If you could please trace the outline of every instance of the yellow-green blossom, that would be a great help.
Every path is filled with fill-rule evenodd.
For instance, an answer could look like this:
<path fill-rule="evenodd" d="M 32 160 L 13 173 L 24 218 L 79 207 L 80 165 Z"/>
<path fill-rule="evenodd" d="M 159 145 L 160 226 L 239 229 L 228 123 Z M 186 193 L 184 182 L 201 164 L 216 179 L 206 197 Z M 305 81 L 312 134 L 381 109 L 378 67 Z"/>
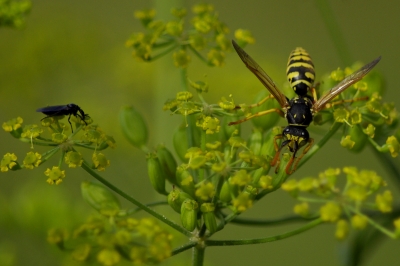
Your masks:
<path fill-rule="evenodd" d="M 18 166 L 17 160 L 17 156 L 13 153 L 6 153 L 3 157 L 1 161 L 1 172 L 6 172 L 9 170 L 14 170 L 12 169 Z"/>
<path fill-rule="evenodd" d="M 112 248 L 106 248 L 102 250 L 97 254 L 97 261 L 102 265 L 106 266 L 110 266 L 115 265 L 119 263 L 121 259 L 121 254 L 120 256 L 119 252 Z"/>
<path fill-rule="evenodd" d="M 386 144 L 390 152 L 391 156 L 395 158 L 396 157 L 398 156 L 398 153 L 400 149 L 400 145 L 396 137 L 392 136 L 389 136 L 387 140 L 386 139 Z"/>
<path fill-rule="evenodd" d="M 68 136 L 62 133 L 53 133 L 52 136 L 52 141 L 56 143 L 64 143 L 68 138 Z"/>
<path fill-rule="evenodd" d="M 37 153 L 32 152 L 28 152 L 26 156 L 23 161 L 23 164 L 25 168 L 29 169 L 33 169 L 34 167 L 38 167 L 41 162 L 41 157 L 42 157 L 39 153 L 35 152 Z"/>
<path fill-rule="evenodd" d="M 208 52 L 207 57 L 207 58 L 210 64 L 214 66 L 223 66 L 224 64 L 225 57 L 225 53 L 221 51 L 214 49 L 212 49 Z"/>
<path fill-rule="evenodd" d="M 235 185 L 244 186 L 251 183 L 251 176 L 245 171 L 247 170 L 238 170 L 230 179 L 230 184 Z"/>
<path fill-rule="evenodd" d="M 92 157 L 92 161 L 94 165 L 94 168 L 100 171 L 104 171 L 106 167 L 108 167 L 110 164 L 110 160 L 107 159 L 104 154 L 100 153 L 93 153 Z"/>
<path fill-rule="evenodd" d="M 340 218 L 342 211 L 341 207 L 336 204 L 337 203 L 332 202 L 328 202 L 320 208 L 320 216 L 323 221 L 328 222 L 335 222 Z"/>
<path fill-rule="evenodd" d="M 68 167 L 73 168 L 80 167 L 83 162 L 82 155 L 78 152 L 74 151 L 70 151 L 66 153 L 65 158 L 65 163 L 69 164 L 68 165 Z"/>
<path fill-rule="evenodd" d="M 252 207 L 253 203 L 253 200 L 251 199 L 249 194 L 245 193 L 241 193 L 236 198 L 232 200 L 232 204 L 235 208 L 238 213 L 244 212 L 245 211 Z"/>
<path fill-rule="evenodd" d="M 295 205 L 293 210 L 294 212 L 295 213 L 299 215 L 304 217 L 308 216 L 310 211 L 309 208 L 309 204 L 307 202 L 303 202 Z"/>
<path fill-rule="evenodd" d="M 363 229 L 367 226 L 368 222 L 367 218 L 363 215 L 353 215 L 355 216 L 351 217 L 351 224 L 353 228 L 362 230 Z"/>
<path fill-rule="evenodd" d="M 240 42 L 238 43 L 246 43 L 251 44 L 255 43 L 255 39 L 252 35 L 250 31 L 242 29 L 237 29 L 234 34 L 236 39 Z"/>
<path fill-rule="evenodd" d="M 21 134 L 21 137 L 26 138 L 32 139 L 37 138 L 42 132 L 43 134 L 43 129 L 38 127 L 38 125 L 34 125 L 36 124 L 32 125 L 28 125 L 24 126 L 23 131 Z"/>
<path fill-rule="evenodd" d="M 383 213 L 391 212 L 392 210 L 393 197 L 391 191 L 387 190 L 380 194 L 376 195 L 376 199 L 375 200 L 377 208 Z"/>
<path fill-rule="evenodd" d="M 15 118 L 3 123 L 2 128 L 7 132 L 15 131 L 16 130 L 21 127 L 22 123 L 23 123 L 23 119 L 20 117 L 16 117 L 18 118 Z"/>
<path fill-rule="evenodd" d="M 200 184 L 200 185 L 196 190 L 195 194 L 197 198 L 201 199 L 203 201 L 208 201 L 212 199 L 214 197 L 215 193 L 215 189 L 214 185 L 210 182 L 204 182 Z"/>
<path fill-rule="evenodd" d="M 343 219 L 342 219 L 338 221 L 336 225 L 336 229 L 335 236 L 338 240 L 342 240 L 346 238 L 349 232 L 349 225 L 347 221 Z"/>
<path fill-rule="evenodd" d="M 63 178 L 65 178 L 65 172 L 64 170 L 60 170 L 60 168 L 56 166 L 53 166 L 51 170 L 49 168 L 45 171 L 45 175 L 49 177 L 48 178 L 46 181 L 48 183 L 52 185 L 55 184 L 57 185 L 61 183 Z"/>
<path fill-rule="evenodd" d="M 174 64 L 176 67 L 185 68 L 187 67 L 191 60 L 191 57 L 187 54 L 185 50 L 182 49 L 178 51 L 173 53 Z"/>

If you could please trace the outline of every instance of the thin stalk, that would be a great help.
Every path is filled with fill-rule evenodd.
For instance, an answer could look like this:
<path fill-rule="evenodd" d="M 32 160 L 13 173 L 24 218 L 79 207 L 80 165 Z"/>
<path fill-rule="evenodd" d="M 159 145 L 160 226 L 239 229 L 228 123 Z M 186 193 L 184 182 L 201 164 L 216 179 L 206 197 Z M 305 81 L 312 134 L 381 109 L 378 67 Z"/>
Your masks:
<path fill-rule="evenodd" d="M 176 255 L 180 253 L 196 246 L 197 244 L 197 242 L 189 242 L 185 244 L 180 246 L 181 247 L 176 248 L 171 252 L 171 256 Z"/>
<path fill-rule="evenodd" d="M 86 161 L 84 161 L 81 167 L 92 176 L 98 180 L 100 182 L 121 196 L 127 200 L 140 208 L 159 220 L 186 236 L 191 237 L 192 237 L 192 233 L 188 231 L 182 227 L 166 218 L 166 217 L 158 213 L 153 210 L 132 197 L 127 194 L 106 180 L 98 174 L 90 167 Z"/>
<path fill-rule="evenodd" d="M 242 245 L 259 244 L 264 243 L 271 242 L 283 239 L 299 234 L 315 227 L 323 222 L 320 218 L 319 218 L 295 230 L 287 232 L 286 233 L 270 237 L 255 239 L 233 240 L 206 240 L 205 242 L 206 246 L 223 246 Z"/>
<path fill-rule="evenodd" d="M 344 36 L 341 30 L 331 7 L 329 1 L 323 0 L 315 0 L 314 2 L 319 11 L 321 15 L 322 20 L 326 27 L 333 43 L 337 50 L 338 54 L 341 59 L 342 63 L 346 65 L 351 65 L 352 61 L 352 58 Z"/>

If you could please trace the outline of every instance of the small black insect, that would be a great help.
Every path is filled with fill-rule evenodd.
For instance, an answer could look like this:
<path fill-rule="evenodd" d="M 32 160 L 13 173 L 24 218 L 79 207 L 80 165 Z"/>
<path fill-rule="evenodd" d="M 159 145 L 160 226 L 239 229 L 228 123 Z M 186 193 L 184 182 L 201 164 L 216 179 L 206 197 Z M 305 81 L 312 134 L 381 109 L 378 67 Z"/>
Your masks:
<path fill-rule="evenodd" d="M 51 106 L 40 108 L 35 111 L 40 112 L 48 116 L 40 120 L 50 117 L 66 115 L 69 115 L 68 120 L 69 123 L 71 127 L 72 132 L 73 132 L 72 123 L 71 125 L 70 119 L 71 115 L 75 115 L 73 116 L 78 117 L 87 125 L 87 123 L 84 119 L 89 118 L 89 115 L 84 113 L 84 112 L 78 105 L 72 103 L 65 105 Z"/>

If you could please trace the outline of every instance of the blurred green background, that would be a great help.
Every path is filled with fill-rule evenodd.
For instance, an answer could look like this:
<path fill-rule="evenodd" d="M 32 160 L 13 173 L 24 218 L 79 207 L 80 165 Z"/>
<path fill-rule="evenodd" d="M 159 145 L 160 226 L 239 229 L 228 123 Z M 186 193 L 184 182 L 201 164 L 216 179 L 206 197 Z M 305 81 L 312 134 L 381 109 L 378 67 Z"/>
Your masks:
<path fill-rule="evenodd" d="M 117 116 L 120 106 L 132 104 L 143 114 L 149 124 L 151 146 L 162 142 L 172 149 L 170 141 L 174 127 L 179 125 L 181 118 L 162 111 L 162 103 L 180 90 L 179 71 L 174 67 L 170 55 L 152 64 L 137 62 L 124 44 L 132 33 L 143 30 L 140 23 L 133 18 L 133 10 L 156 7 L 163 17 L 174 6 L 191 7 L 197 1 L 133 1 L 75 0 L 63 1 L 33 0 L 33 7 L 25 29 L 19 31 L 6 28 L 0 28 L 0 122 L 21 116 L 26 124 L 39 123 L 43 115 L 34 111 L 42 106 L 75 103 L 80 105 L 103 129 L 117 141 L 117 149 L 105 151 L 112 164 L 102 175 L 141 201 L 146 202 L 163 199 L 151 189 L 146 173 L 144 154 L 129 145 L 120 132 Z M 47 230 L 52 227 L 70 227 L 85 220 L 90 209 L 80 197 L 80 182 L 91 178 L 80 169 L 67 169 L 65 181 L 57 187 L 46 184 L 45 169 L 57 163 L 56 159 L 37 170 L 0 173 L 0 258 L 6 254 L 15 254 L 15 265 L 72 265 L 66 255 L 45 242 Z M 287 58 L 291 50 L 298 46 L 305 48 L 312 56 L 318 76 L 337 68 L 346 66 L 338 52 L 315 1 L 246 1 L 221 0 L 207 2 L 214 5 L 220 17 L 232 30 L 242 28 L 251 30 L 257 42 L 246 49 L 280 86 L 284 83 Z M 399 74 L 400 6 L 396 1 L 343 0 L 329 2 L 344 37 L 352 60 L 370 61 L 380 55 L 382 59 L 376 69 L 384 75 L 387 87 L 384 99 L 399 106 L 400 102 L 397 81 Z M 334 225 L 323 225 L 304 234 L 284 240 L 260 245 L 206 249 L 206 265 L 253 265 L 257 263 L 272 265 L 340 265 L 345 245 L 334 240 Z M 205 79 L 210 85 L 209 103 L 232 93 L 236 101 L 249 103 L 263 87 L 243 65 L 235 53 L 230 53 L 226 59 L 226 65 L 221 68 L 208 68 L 195 58 L 187 71 L 192 80 Z M 353 154 L 340 147 L 338 140 L 333 140 L 293 176 L 316 175 L 325 168 L 349 165 L 375 170 L 385 178 L 385 171 L 367 149 L 360 154 Z M 276 192 L 256 204 L 244 217 L 272 218 L 292 212 L 293 201 L 286 193 Z M 398 265 L 398 254 L 400 243 L 383 238 L 365 259 L 365 265 Z M 214 239 L 235 239 L 270 236 L 286 231 L 298 225 L 267 228 L 248 228 L 230 225 L 216 235 Z M 0 155 L 13 151 L 21 159 L 30 147 L 14 139 L 4 131 L 0 131 Z M 167 261 L 164 265 L 188 265 L 191 255 L 187 252 Z M 156 209 L 179 222 L 179 216 L 160 206 Z M 39 153 L 46 150 L 41 147 L 34 147 Z M 177 237 L 176 244 L 183 243 L 184 239 Z M 123 206 L 133 207 L 123 200 Z"/>

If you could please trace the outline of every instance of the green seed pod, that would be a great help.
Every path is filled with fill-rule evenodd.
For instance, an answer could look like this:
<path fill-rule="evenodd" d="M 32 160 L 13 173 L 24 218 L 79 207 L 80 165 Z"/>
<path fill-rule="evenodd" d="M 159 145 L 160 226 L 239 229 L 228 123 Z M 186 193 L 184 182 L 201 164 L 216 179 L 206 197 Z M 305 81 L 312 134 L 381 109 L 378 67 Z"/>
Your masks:
<path fill-rule="evenodd" d="M 162 168 L 165 174 L 165 176 L 170 183 L 174 185 L 177 185 L 176 178 L 176 173 L 177 163 L 175 159 L 169 150 L 163 145 L 158 145 L 156 152 L 160 162 Z"/>
<path fill-rule="evenodd" d="M 173 143 L 175 151 L 178 156 L 181 160 L 182 161 L 187 161 L 187 159 L 185 157 L 188 147 L 187 142 L 186 127 L 184 123 L 182 123 L 175 131 L 173 135 Z"/>
<path fill-rule="evenodd" d="M 200 208 L 201 211 L 203 215 L 204 222 L 207 228 L 211 234 L 217 231 L 217 225 L 216 218 L 214 212 L 215 211 L 215 207 L 213 203 L 203 203 Z"/>
<path fill-rule="evenodd" d="M 248 142 L 249 144 L 249 148 L 253 153 L 255 155 L 259 155 L 261 150 L 263 138 L 262 132 L 260 130 L 256 129 L 254 129 L 252 134 L 251 134 Z"/>
<path fill-rule="evenodd" d="M 283 132 L 282 131 L 281 127 L 274 127 L 268 131 L 265 135 L 262 147 L 261 148 L 260 155 L 268 157 L 272 159 L 273 158 L 275 154 L 274 141 L 275 136 L 280 134 Z M 279 142 L 278 145 L 280 144 Z"/>
<path fill-rule="evenodd" d="M 176 212 L 181 213 L 181 207 L 183 202 L 188 199 L 193 200 L 193 198 L 188 194 L 175 188 L 168 194 L 168 203 Z"/>
<path fill-rule="evenodd" d="M 269 129 L 276 124 L 279 118 L 280 117 L 278 113 L 273 112 L 269 114 L 257 117 L 251 119 L 255 127 L 256 127 L 264 131 L 268 130 Z M 265 102 L 258 106 L 253 108 L 251 112 L 255 113 L 276 108 L 281 108 L 276 100 L 272 98 L 265 101 Z M 255 101 L 257 103 L 259 102 L 269 95 L 268 91 L 266 90 L 261 90 L 259 94 L 256 96 Z"/>
<path fill-rule="evenodd" d="M 350 129 L 349 131 L 350 139 L 354 141 L 355 142 L 351 149 L 348 149 L 351 151 L 357 153 L 361 151 L 365 146 L 367 142 L 367 135 L 363 132 L 362 128 L 358 125 L 353 125 Z"/>
<path fill-rule="evenodd" d="M 225 181 L 222 186 L 221 191 L 220 189 L 219 199 L 223 202 L 228 204 L 231 203 L 232 197 L 233 195 L 233 197 L 237 196 L 239 191 L 239 187 L 237 185 L 231 184 L 230 185 L 229 181 Z"/>
<path fill-rule="evenodd" d="M 181 220 L 182 226 L 186 229 L 191 232 L 196 228 L 197 224 L 197 220 L 198 204 L 197 202 L 193 200 L 187 199 L 182 203 L 181 208 Z"/>
<path fill-rule="evenodd" d="M 119 212 L 120 208 L 120 204 L 118 200 L 113 193 L 112 193 L 105 187 L 103 185 L 87 181 L 81 183 L 81 192 L 83 197 L 92 207 L 98 211 L 103 215 L 108 216 L 115 216 Z"/>
<path fill-rule="evenodd" d="M 119 114 L 119 120 L 122 131 L 127 140 L 134 146 L 141 149 L 147 144 L 148 138 L 148 130 L 145 122 L 143 118 L 140 113 L 136 111 L 133 107 L 129 106 L 124 106 L 121 110 Z"/>
<path fill-rule="evenodd" d="M 164 195 L 168 195 L 165 189 L 165 175 L 163 171 L 160 163 L 159 160 L 155 154 L 151 153 L 146 156 L 147 162 L 148 176 L 149 174 L 150 181 L 154 189 L 159 193 Z"/>
<path fill-rule="evenodd" d="M 248 194 L 249 195 L 249 199 L 253 199 L 252 200 L 256 197 L 258 193 L 258 189 L 257 188 L 250 185 L 247 185 L 243 192 L 244 194 Z"/>
<path fill-rule="evenodd" d="M 179 185 L 177 186 L 190 195 L 194 198 L 195 194 L 195 187 L 193 178 L 189 171 L 185 168 L 180 166 L 180 167 L 177 168 L 176 175 L 176 180 L 178 184 Z"/>

